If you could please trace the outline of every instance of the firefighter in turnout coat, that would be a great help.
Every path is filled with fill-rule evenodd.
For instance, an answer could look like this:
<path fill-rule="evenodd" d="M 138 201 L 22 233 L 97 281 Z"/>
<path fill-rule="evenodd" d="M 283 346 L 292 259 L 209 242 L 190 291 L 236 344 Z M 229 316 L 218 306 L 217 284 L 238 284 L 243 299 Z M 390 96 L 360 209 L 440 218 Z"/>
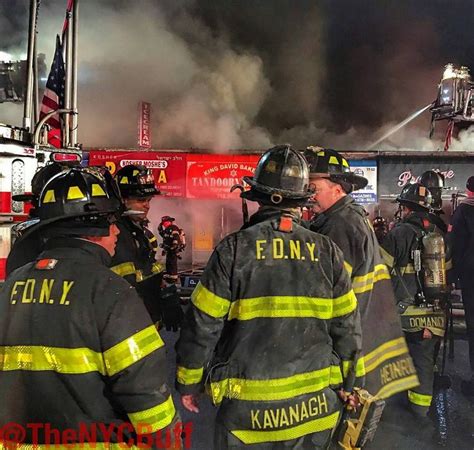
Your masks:
<path fill-rule="evenodd" d="M 421 276 L 417 275 L 414 250 L 420 250 L 421 240 L 424 234 L 435 230 L 435 225 L 430 222 L 429 210 L 431 202 L 431 195 L 428 189 L 420 184 L 416 183 L 405 186 L 397 199 L 402 209 L 402 221 L 393 228 L 384 239 L 382 246 L 382 252 L 385 262 L 391 270 L 392 280 L 404 330 L 406 334 L 408 344 L 420 381 L 420 386 L 408 390 L 409 409 L 418 416 L 425 417 L 432 400 L 435 357 L 436 349 L 444 335 L 445 327 L 445 312 L 440 308 L 434 308 L 425 304 L 420 296 L 423 291 Z"/>
<path fill-rule="evenodd" d="M 365 210 L 352 199 L 348 194 L 367 185 L 368 180 L 351 172 L 347 160 L 334 150 L 310 147 L 304 153 L 310 165 L 310 180 L 315 189 L 315 209 L 317 213 L 309 224 L 310 229 L 330 237 L 342 251 L 347 269 L 351 274 L 352 286 L 357 297 L 361 315 L 363 348 L 356 372 L 360 380 L 365 376 L 365 388 L 373 395 L 384 398 L 419 385 L 416 374 L 401 327 L 388 270 L 381 257 L 378 242 Z"/>
<path fill-rule="evenodd" d="M 270 149 L 259 160 L 254 177 L 243 178 L 252 188 L 241 195 L 259 203 L 260 207 L 243 229 L 224 238 L 216 248 L 192 297 L 191 304 L 177 346 L 177 389 L 181 394 L 184 408 L 198 413 L 196 397 L 205 383 L 214 403 L 219 406 L 215 432 L 215 449 L 236 448 L 325 448 L 339 417 L 342 405 L 335 390 L 343 381 L 339 365 L 350 366 L 361 345 L 360 322 L 356 299 L 339 249 L 327 238 L 307 230 L 299 224 L 299 206 L 306 203 L 311 194 L 308 190 L 308 166 L 303 156 L 286 145 Z"/>
<path fill-rule="evenodd" d="M 23 236 L 27 229 L 34 227 L 37 223 L 36 211 L 40 194 L 47 181 L 62 171 L 71 167 L 71 164 L 66 164 L 53 162 L 41 168 L 34 174 L 31 184 L 31 193 L 26 193 L 12 196 L 12 200 L 17 201 L 27 202 L 31 204 L 31 208 L 29 212 L 29 220 L 14 226 L 12 232 L 17 236 L 12 248 L 8 255 L 6 266 L 6 274 L 7 276 L 14 270 L 35 259 L 41 252 L 44 241 L 40 232 L 29 231 L 27 240 Z"/>
<path fill-rule="evenodd" d="M 120 230 L 115 255 L 112 260 L 111 270 L 123 277 L 135 288 L 147 307 L 153 321 L 162 321 L 167 329 L 177 330 L 180 325 L 182 317 L 180 302 L 175 284 L 164 285 L 163 278 L 163 266 L 156 261 L 156 237 L 153 241 L 153 233 L 145 227 L 152 197 L 160 194 L 155 185 L 153 176 L 145 166 L 129 165 L 120 169 L 115 176 L 126 207 L 131 212 L 130 216 L 123 215 L 117 223 Z"/>
<path fill-rule="evenodd" d="M 103 177 L 89 169 L 74 168 L 60 174 L 48 182 L 41 193 L 37 213 L 42 233 L 46 240 L 45 248 L 35 261 L 28 263 L 12 272 L 0 294 L 0 400 L 0 424 L 14 423 L 24 427 L 26 433 L 20 442 L 1 442 L 7 448 L 46 448 L 46 444 L 65 444 L 47 432 L 47 426 L 62 433 L 95 423 L 112 432 L 110 436 L 97 429 L 96 442 L 79 445 L 85 448 L 105 448 L 103 442 L 120 442 L 119 426 L 125 443 L 140 433 L 154 433 L 174 424 L 178 417 L 166 381 L 166 361 L 164 345 L 142 302 L 132 287 L 107 267 L 113 254 L 118 232 L 115 222 L 121 203 L 118 191 L 112 193 Z M 7 441 L 11 436 L 5 433 L 2 437 Z"/>

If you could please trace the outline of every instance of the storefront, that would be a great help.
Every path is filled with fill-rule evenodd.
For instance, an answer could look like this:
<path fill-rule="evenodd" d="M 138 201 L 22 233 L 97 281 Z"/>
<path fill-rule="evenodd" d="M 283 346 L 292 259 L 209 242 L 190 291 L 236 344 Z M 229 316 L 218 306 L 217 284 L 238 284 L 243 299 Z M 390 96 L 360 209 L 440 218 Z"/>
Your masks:
<path fill-rule="evenodd" d="M 170 215 L 176 218 L 176 223 L 186 231 L 188 246 L 183 255 L 182 266 L 204 265 L 216 244 L 226 235 L 240 228 L 242 224 L 242 212 L 239 191 L 230 192 L 231 187 L 242 182 L 242 177 L 253 175 L 259 157 L 258 153 L 222 154 L 188 151 L 91 150 L 88 154 L 88 165 L 106 165 L 112 173 L 127 164 L 143 164 L 153 171 L 157 184 L 163 194 L 153 200 L 149 216 L 151 229 L 155 234 L 162 215 Z M 407 183 L 415 182 L 425 170 L 436 170 L 444 173 L 447 189 L 443 195 L 446 221 L 451 216 L 451 198 L 464 190 L 465 180 L 474 173 L 474 153 L 459 153 L 443 152 L 435 153 L 417 152 L 393 153 L 371 152 L 344 152 L 354 172 L 369 179 L 368 187 L 352 194 L 358 203 L 364 205 L 371 217 L 380 213 L 390 221 L 398 207 L 392 202 Z M 250 213 L 256 210 L 256 204 L 249 202 Z"/>
<path fill-rule="evenodd" d="M 240 228 L 243 219 L 239 191 L 230 192 L 233 185 L 242 183 L 242 176 L 252 176 L 259 158 L 258 154 L 215 154 L 173 151 L 144 151 L 98 150 L 89 152 L 88 165 L 105 165 L 114 173 L 123 166 L 130 164 L 141 164 L 152 169 L 157 184 L 163 195 L 153 198 L 149 215 L 151 230 L 156 234 L 162 216 L 170 215 L 176 218 L 176 223 L 185 230 L 188 244 L 181 263 L 182 267 L 205 264 L 216 244 L 226 235 Z M 255 210 L 255 205 L 248 204 L 251 212 Z"/>

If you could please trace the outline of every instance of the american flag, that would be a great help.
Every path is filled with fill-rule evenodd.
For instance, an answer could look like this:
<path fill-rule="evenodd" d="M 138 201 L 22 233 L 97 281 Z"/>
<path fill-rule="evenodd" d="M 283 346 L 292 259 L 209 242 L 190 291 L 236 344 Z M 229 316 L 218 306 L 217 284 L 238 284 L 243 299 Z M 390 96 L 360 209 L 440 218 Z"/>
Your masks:
<path fill-rule="evenodd" d="M 452 138 L 454 127 L 454 121 L 452 120 L 449 121 L 448 127 L 446 131 L 445 142 L 444 147 L 444 151 L 448 151 L 449 147 L 450 147 L 452 142 Z"/>
<path fill-rule="evenodd" d="M 65 71 L 62 48 L 61 42 L 59 36 L 56 37 L 56 48 L 54 58 L 46 85 L 40 112 L 40 119 L 50 112 L 64 107 L 65 85 Z M 61 122 L 59 114 L 55 114 L 46 122 L 52 127 L 48 134 L 48 142 L 56 148 L 61 148 Z"/>

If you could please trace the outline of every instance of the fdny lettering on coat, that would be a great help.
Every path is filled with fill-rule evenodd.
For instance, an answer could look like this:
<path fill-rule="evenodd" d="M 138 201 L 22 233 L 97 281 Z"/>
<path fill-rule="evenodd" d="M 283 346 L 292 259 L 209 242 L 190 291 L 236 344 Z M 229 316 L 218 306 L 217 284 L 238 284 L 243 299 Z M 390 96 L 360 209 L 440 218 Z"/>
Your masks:
<path fill-rule="evenodd" d="M 316 262 L 318 259 L 316 255 L 316 244 L 311 242 L 304 242 L 296 239 L 284 240 L 281 238 L 273 238 L 272 240 L 258 239 L 255 241 L 256 249 L 256 260 L 263 260 L 268 258 L 277 259 L 286 259 L 306 261 L 305 260 Z"/>
<path fill-rule="evenodd" d="M 15 281 L 13 285 L 10 294 L 10 300 L 11 304 L 15 304 L 19 303 L 26 304 L 36 303 L 41 304 L 57 304 L 67 306 L 70 304 L 69 295 L 75 281 L 59 281 L 52 279 L 37 280 L 33 279 Z"/>
<path fill-rule="evenodd" d="M 391 382 L 411 375 L 416 374 L 416 371 L 411 358 L 409 357 L 387 364 L 380 368 L 380 372 L 381 382 L 383 386 Z"/>
<path fill-rule="evenodd" d="M 295 425 L 305 421 L 306 419 L 328 413 L 328 403 L 325 394 L 323 393 L 294 405 L 275 409 L 250 409 L 251 429 L 262 430 L 282 428 Z"/>

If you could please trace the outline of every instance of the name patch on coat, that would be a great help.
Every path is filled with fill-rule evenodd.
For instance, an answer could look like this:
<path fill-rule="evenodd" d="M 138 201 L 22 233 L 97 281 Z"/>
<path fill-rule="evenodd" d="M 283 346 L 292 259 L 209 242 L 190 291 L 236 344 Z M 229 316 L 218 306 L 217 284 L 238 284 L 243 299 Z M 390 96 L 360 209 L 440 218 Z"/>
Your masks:
<path fill-rule="evenodd" d="M 250 409 L 251 428 L 255 430 L 266 430 L 283 428 L 299 424 L 307 419 L 328 413 L 329 410 L 326 395 L 322 393 L 299 403 L 280 408 L 272 409 Z"/>
<path fill-rule="evenodd" d="M 404 378 L 408 376 L 416 374 L 416 370 L 413 364 L 411 357 L 406 357 L 406 358 L 395 361 L 387 364 L 380 368 L 381 385 L 385 385 L 395 380 Z"/>

